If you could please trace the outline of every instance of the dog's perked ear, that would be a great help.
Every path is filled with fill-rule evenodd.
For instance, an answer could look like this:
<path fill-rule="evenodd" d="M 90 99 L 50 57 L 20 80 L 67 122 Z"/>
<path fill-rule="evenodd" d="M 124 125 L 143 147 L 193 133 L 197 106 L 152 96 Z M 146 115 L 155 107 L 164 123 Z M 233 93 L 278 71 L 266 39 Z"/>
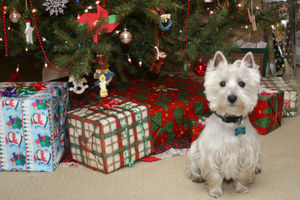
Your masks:
<path fill-rule="evenodd" d="M 214 68 L 218 66 L 220 63 L 225 62 L 223 63 L 227 65 L 227 61 L 225 57 L 221 51 L 217 51 L 215 54 L 213 61 L 213 64 Z"/>
<path fill-rule="evenodd" d="M 242 65 L 245 65 L 250 68 L 254 68 L 256 69 L 259 67 L 255 64 L 252 52 L 248 52 L 244 57 L 242 60 Z"/>

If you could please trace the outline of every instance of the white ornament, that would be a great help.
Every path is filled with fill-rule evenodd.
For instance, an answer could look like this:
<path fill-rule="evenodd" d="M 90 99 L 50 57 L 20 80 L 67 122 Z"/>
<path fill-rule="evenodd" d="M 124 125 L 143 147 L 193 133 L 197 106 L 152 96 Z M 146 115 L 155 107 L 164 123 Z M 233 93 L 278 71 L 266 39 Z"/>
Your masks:
<path fill-rule="evenodd" d="M 26 20 L 26 26 L 24 34 L 26 35 L 26 40 L 27 44 L 33 44 L 33 36 L 32 34 L 34 29 L 33 28 L 32 26 L 31 28 L 30 20 Z"/>
<path fill-rule="evenodd" d="M 59 14 L 63 14 L 64 12 L 63 8 L 66 8 L 65 4 L 68 3 L 68 0 L 46 0 L 42 5 L 46 7 L 46 11 L 50 11 L 50 16 L 54 14 L 54 12 L 56 16 Z"/>
<path fill-rule="evenodd" d="M 69 82 L 72 82 L 73 83 L 73 87 L 70 87 L 70 91 L 72 91 L 77 94 L 82 94 L 85 90 L 86 89 L 88 88 L 88 85 L 83 85 L 88 82 L 87 81 L 85 78 L 82 78 L 78 80 L 76 80 L 74 76 L 70 76 L 69 79 L 68 83 Z"/>

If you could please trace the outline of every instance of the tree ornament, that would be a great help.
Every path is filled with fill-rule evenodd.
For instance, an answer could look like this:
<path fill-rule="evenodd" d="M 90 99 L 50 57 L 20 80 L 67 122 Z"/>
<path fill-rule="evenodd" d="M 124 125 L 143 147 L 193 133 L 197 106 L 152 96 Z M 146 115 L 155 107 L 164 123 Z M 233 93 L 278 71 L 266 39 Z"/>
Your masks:
<path fill-rule="evenodd" d="M 79 79 L 75 79 L 75 77 L 74 76 L 70 76 L 68 82 L 72 82 L 73 83 L 73 87 L 70 87 L 70 91 L 72 91 L 77 94 L 82 94 L 85 90 L 85 89 L 89 87 L 86 83 L 87 83 L 87 80 L 84 78 Z"/>
<path fill-rule="evenodd" d="M 132 34 L 128 31 L 127 32 L 127 28 L 124 28 L 123 32 L 120 34 L 120 38 L 121 42 L 125 44 L 129 44 L 131 42 L 132 38 Z"/>
<path fill-rule="evenodd" d="M 149 70 L 152 71 L 154 67 L 158 70 L 156 70 L 157 75 L 160 71 L 161 67 L 164 63 L 165 58 L 166 60 L 167 54 L 168 53 L 158 50 L 160 49 L 156 46 L 155 45 L 156 54 L 153 61 L 151 66 Z M 157 63 L 155 62 L 158 61 Z"/>
<path fill-rule="evenodd" d="M 250 9 L 248 8 L 247 8 L 248 13 L 248 17 L 250 22 L 252 25 L 252 27 L 253 31 L 257 31 L 257 27 L 255 18 L 255 14 L 254 16 L 253 13 L 252 8 L 250 13 Z"/>
<path fill-rule="evenodd" d="M 26 26 L 24 34 L 26 35 L 26 40 L 27 44 L 33 44 L 33 36 L 32 34 L 34 29 L 33 28 L 32 26 L 31 28 L 30 19 L 26 19 Z"/>
<path fill-rule="evenodd" d="M 88 24 L 87 27 L 92 30 L 99 22 L 99 19 L 103 18 L 103 19 L 107 21 L 101 25 L 95 32 L 95 34 L 93 37 L 93 41 L 96 43 L 98 43 L 98 33 L 99 33 L 103 30 L 105 30 L 106 33 L 110 33 L 120 24 L 116 22 L 116 15 L 112 15 L 108 16 L 108 12 L 97 4 L 97 13 L 85 13 L 78 18 L 77 21 L 79 23 L 86 23 Z"/>
<path fill-rule="evenodd" d="M 199 76 L 203 76 L 205 75 L 207 66 L 205 62 L 204 64 L 204 62 L 200 60 L 199 63 L 198 63 L 194 66 L 194 70 L 195 74 Z"/>
<path fill-rule="evenodd" d="M 9 18 L 11 21 L 11 22 L 15 23 L 19 23 L 21 18 L 21 14 L 17 11 L 14 9 L 14 10 L 10 12 L 9 17 Z"/>
<path fill-rule="evenodd" d="M 58 14 L 63 14 L 64 12 L 63 8 L 66 8 L 65 4 L 68 3 L 68 0 L 47 0 L 42 4 L 45 8 L 46 7 L 45 11 L 50 11 L 50 15 L 51 17 L 54 13 L 57 17 Z"/>
<path fill-rule="evenodd" d="M 163 14 L 160 16 L 159 27 L 162 31 L 166 31 L 171 29 L 172 25 L 171 14 Z M 163 24 L 163 23 L 167 25 L 165 27 Z"/>

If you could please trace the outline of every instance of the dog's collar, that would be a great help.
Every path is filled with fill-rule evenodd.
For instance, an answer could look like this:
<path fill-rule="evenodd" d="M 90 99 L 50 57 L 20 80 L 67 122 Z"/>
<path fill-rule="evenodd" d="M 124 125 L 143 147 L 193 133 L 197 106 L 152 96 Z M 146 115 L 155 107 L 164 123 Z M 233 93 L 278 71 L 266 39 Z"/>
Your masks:
<path fill-rule="evenodd" d="M 234 123 L 234 128 L 235 126 L 234 130 L 235 136 L 242 136 L 246 134 L 246 127 L 242 125 L 241 120 L 242 122 L 243 117 L 241 116 L 223 116 L 219 114 L 214 111 L 212 112 L 217 116 L 222 119 L 223 122 L 228 123 Z"/>
<path fill-rule="evenodd" d="M 243 116 L 229 116 L 227 115 L 223 116 L 214 111 L 212 112 L 217 116 L 222 119 L 223 122 L 228 123 L 236 123 L 241 122 L 241 121 L 243 118 Z"/>

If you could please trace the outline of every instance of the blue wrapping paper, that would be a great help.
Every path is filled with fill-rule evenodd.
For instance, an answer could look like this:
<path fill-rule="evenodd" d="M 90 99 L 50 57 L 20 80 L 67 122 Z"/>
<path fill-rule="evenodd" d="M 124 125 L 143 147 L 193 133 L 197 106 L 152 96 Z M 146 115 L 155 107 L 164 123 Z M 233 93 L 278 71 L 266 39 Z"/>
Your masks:
<path fill-rule="evenodd" d="M 63 82 L 50 82 L 45 84 L 45 88 L 30 95 L 21 95 L 14 97 L 9 97 L 0 95 L 0 101 L 1 105 L 0 110 L 0 170 L 15 171 L 53 171 L 59 163 L 64 151 L 64 143 L 66 136 L 65 124 L 68 96 L 67 83 Z M 4 82 L 0 84 L 0 92 L 9 87 L 14 87 L 13 83 Z M 28 86 L 34 84 L 26 81 L 25 85 Z"/>

